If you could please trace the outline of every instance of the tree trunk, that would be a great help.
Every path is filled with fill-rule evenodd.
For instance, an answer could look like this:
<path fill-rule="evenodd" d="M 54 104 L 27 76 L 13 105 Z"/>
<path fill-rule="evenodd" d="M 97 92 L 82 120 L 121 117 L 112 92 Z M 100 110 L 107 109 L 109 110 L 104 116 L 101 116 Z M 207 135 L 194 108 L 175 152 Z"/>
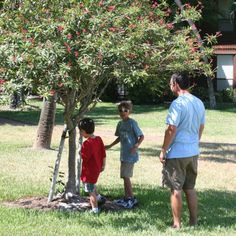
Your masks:
<path fill-rule="evenodd" d="M 213 85 L 212 80 L 211 78 L 207 77 L 208 91 L 209 100 L 210 104 L 210 108 L 215 108 L 216 106 L 216 100 L 215 98 Z M 200 34 L 196 27 L 196 26 L 192 20 L 188 19 L 186 19 L 191 28 L 196 36 L 198 41 L 200 44 L 201 46 L 203 43 Z M 180 8 L 181 12 L 183 10 L 183 6 L 181 2 L 181 0 L 175 0 L 176 5 Z M 205 64 L 209 63 L 208 59 L 205 55 L 203 59 Z M 200 47 L 201 52 L 202 51 L 202 47 Z"/>
<path fill-rule="evenodd" d="M 71 89 L 67 91 L 67 95 L 65 103 L 64 119 L 67 126 L 68 131 L 69 135 L 69 143 L 68 164 L 68 180 L 66 185 L 65 194 L 70 193 L 75 194 L 76 192 L 76 125 L 75 120 L 73 115 L 74 115 L 76 104 L 76 90 L 72 89 Z"/>
<path fill-rule="evenodd" d="M 81 181 L 80 182 L 81 172 L 82 162 L 81 149 L 83 141 L 83 138 L 80 134 L 78 145 L 78 149 L 77 154 L 78 152 L 77 156 L 78 154 L 77 159 L 77 171 L 76 186 L 76 192 L 79 196 L 80 195 L 80 191 Z"/>
<path fill-rule="evenodd" d="M 10 106 L 9 104 L 10 109 L 17 109 L 15 108 L 19 107 L 20 101 L 20 97 L 18 93 L 17 92 L 13 92 L 13 93 L 10 98 Z"/>
<path fill-rule="evenodd" d="M 50 96 L 48 99 L 44 98 L 43 104 L 43 108 L 42 108 L 39 122 L 38 127 L 36 140 L 34 144 L 34 148 L 50 149 L 51 142 L 54 125 L 55 120 L 56 104 L 56 95 L 52 95 L 54 96 Z"/>
<path fill-rule="evenodd" d="M 210 108 L 216 108 L 216 100 L 215 96 L 214 91 L 212 80 L 211 78 L 207 77 L 208 91 L 209 100 L 210 104 Z"/>
<path fill-rule="evenodd" d="M 66 193 L 70 193 L 75 194 L 76 192 L 76 155 L 76 129 L 74 128 L 71 130 L 69 130 L 69 149 L 68 166 L 68 181 L 66 185 Z"/>

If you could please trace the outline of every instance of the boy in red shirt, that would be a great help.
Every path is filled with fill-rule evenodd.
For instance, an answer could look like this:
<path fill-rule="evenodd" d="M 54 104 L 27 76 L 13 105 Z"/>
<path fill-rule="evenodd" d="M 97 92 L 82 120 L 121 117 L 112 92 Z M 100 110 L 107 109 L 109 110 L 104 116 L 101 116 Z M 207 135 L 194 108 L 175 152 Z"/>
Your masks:
<path fill-rule="evenodd" d="M 82 164 L 81 180 L 83 183 L 85 192 L 89 193 L 90 199 L 90 203 L 92 207 L 91 212 L 95 213 L 99 213 L 98 202 L 104 202 L 105 198 L 96 192 L 96 183 L 100 174 L 105 168 L 105 156 L 106 158 L 105 148 L 101 137 L 94 135 L 94 131 L 95 127 L 93 120 L 89 118 L 85 118 L 80 120 L 78 125 L 81 135 L 86 139 L 83 143 L 81 148 Z"/>

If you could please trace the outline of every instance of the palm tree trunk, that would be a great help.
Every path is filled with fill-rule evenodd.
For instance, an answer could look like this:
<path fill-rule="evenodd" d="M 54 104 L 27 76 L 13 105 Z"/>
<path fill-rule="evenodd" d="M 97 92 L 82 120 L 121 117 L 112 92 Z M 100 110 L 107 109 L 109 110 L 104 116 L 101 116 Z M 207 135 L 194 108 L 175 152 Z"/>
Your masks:
<path fill-rule="evenodd" d="M 216 106 L 216 101 L 214 93 L 214 89 L 213 85 L 212 80 L 211 78 L 207 77 L 208 90 L 208 94 L 210 102 L 210 108 L 215 108 Z M 201 45 L 203 44 L 203 42 L 200 35 L 199 31 L 198 31 L 196 26 L 192 20 L 190 19 L 186 19 L 188 23 L 193 31 L 197 38 L 198 42 Z M 175 0 L 176 5 L 179 7 L 181 11 L 183 10 L 183 6 L 181 2 L 181 0 Z M 204 59 L 204 63 L 208 64 L 209 62 L 207 56 L 204 56 L 203 61 Z M 202 47 L 200 47 L 200 51 L 204 50 L 202 48 Z"/>
<path fill-rule="evenodd" d="M 39 122 L 38 127 L 36 140 L 34 144 L 34 148 L 50 149 L 51 142 L 54 125 L 56 108 L 56 94 L 53 94 L 55 95 L 49 97 L 48 99 L 44 98 L 43 104 L 43 108 L 42 108 Z"/>

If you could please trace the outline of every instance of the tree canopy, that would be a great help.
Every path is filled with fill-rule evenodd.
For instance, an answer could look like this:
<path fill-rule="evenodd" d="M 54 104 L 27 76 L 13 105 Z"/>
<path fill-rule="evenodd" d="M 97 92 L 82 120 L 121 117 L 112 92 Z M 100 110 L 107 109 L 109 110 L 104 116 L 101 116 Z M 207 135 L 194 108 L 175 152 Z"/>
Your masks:
<path fill-rule="evenodd" d="M 126 1 L 120 0 L 85 0 L 81 1 L 71 0 L 49 0 L 41 1 L 27 0 L 15 1 L 5 0 L 1 10 L 0 27 L 0 63 L 1 79 L 5 80 L 5 92 L 21 89 L 29 91 L 35 88 L 40 95 L 47 96 L 57 93 L 58 100 L 65 108 L 64 119 L 70 132 L 69 142 L 71 146 L 69 157 L 70 164 L 74 165 L 75 151 L 75 137 L 74 130 L 76 123 L 76 117 L 81 117 L 89 107 L 104 90 L 111 79 L 115 78 L 125 83 L 134 84 L 139 81 L 152 79 L 157 85 L 157 92 L 163 93 L 163 89 L 167 84 L 165 79 L 174 71 L 187 71 L 192 74 L 199 73 L 207 75 L 212 75 L 211 65 L 204 63 L 202 59 L 204 55 L 209 55 L 213 52 L 209 46 L 216 36 L 209 36 L 205 38 L 203 48 L 199 51 L 199 44 L 191 28 L 186 23 L 186 19 L 197 21 L 202 16 L 197 6 L 193 7 L 189 4 L 184 4 L 184 8 L 181 12 L 174 3 L 170 4 L 164 0 L 157 1 L 141 0 Z M 74 192 L 74 167 L 71 168 L 73 174 L 69 176 L 70 190 Z"/>
<path fill-rule="evenodd" d="M 174 71 L 186 70 L 193 73 L 200 72 L 208 75 L 212 73 L 210 65 L 202 65 L 202 54 L 211 54 L 211 48 L 205 47 L 203 52 L 198 51 L 199 45 L 189 26 L 184 23 L 186 18 L 197 20 L 201 17 L 197 7 L 193 7 L 188 4 L 185 5 L 185 11 L 181 13 L 173 6 L 164 1 L 155 1 L 152 5 L 150 1 L 97 1 L 74 1 L 70 0 L 62 1 L 38 1 L 27 0 L 19 2 L 18 6 L 10 4 L 11 1 L 5 1 L 1 16 L 1 67 L 2 75 L 8 82 L 7 90 L 17 89 L 17 86 L 28 88 L 36 87 L 39 94 L 47 96 L 57 90 L 61 102 L 64 103 L 68 88 L 76 90 L 76 100 L 81 101 L 89 94 L 94 98 L 97 94 L 98 85 L 104 80 L 108 80 L 115 77 L 128 83 L 134 83 L 141 79 L 147 79 L 153 77 L 160 81 L 164 74 L 168 74 Z"/>

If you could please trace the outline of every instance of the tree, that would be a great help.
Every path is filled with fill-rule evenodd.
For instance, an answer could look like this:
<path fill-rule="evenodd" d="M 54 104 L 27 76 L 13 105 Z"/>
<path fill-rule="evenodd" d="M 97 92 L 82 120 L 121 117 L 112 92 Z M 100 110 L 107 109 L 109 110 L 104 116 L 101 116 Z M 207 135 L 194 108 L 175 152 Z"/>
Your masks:
<path fill-rule="evenodd" d="M 184 19 L 198 20 L 200 16 L 199 12 L 194 7 L 190 9 L 186 8 L 181 12 L 173 5 L 169 5 L 165 0 L 154 2 L 145 0 L 125 1 L 121 0 L 105 1 L 95 0 L 91 1 L 85 0 L 80 2 L 73 0 L 36 1 L 30 0 L 21 1 L 18 8 L 13 10 L 9 7 L 11 1 L 5 0 L 4 9 L 1 13 L 0 64 L 6 84 L 14 84 L 27 87 L 37 87 L 40 94 L 47 98 L 56 92 L 58 97 L 58 102 L 64 106 L 64 119 L 69 135 L 68 178 L 66 192 L 75 193 L 75 185 L 76 123 L 95 102 L 97 97 L 101 95 L 111 79 L 115 78 L 125 83 L 134 84 L 139 81 L 154 78 L 162 84 L 173 71 L 188 71 L 193 74 L 197 73 L 212 74 L 211 66 L 202 62 L 203 55 L 212 53 L 212 49 L 205 44 L 200 52 L 198 43 L 189 26 L 183 23 Z M 203 39 L 210 44 L 214 36 Z"/>
<path fill-rule="evenodd" d="M 53 130 L 55 120 L 56 106 L 56 94 L 53 95 L 48 97 L 49 98 L 44 98 L 43 102 L 43 106 L 41 112 L 39 121 L 38 126 L 37 134 L 36 139 L 34 145 L 35 148 L 41 148 L 48 149 L 50 148 Z"/>
<path fill-rule="evenodd" d="M 207 76 L 208 92 L 210 102 L 210 106 L 211 108 L 215 108 L 216 106 L 216 100 L 215 98 L 213 84 L 211 78 L 208 76 Z M 204 50 L 202 46 L 203 45 L 203 41 L 199 32 L 195 24 L 192 20 L 187 18 L 186 20 L 190 26 L 197 39 L 197 41 L 199 45 L 199 49 L 200 51 Z M 181 2 L 181 0 L 175 0 L 175 2 L 182 12 L 183 10 L 184 12 L 184 6 Z M 208 55 L 203 55 L 203 60 L 205 64 L 209 64 L 209 60 L 207 56 Z M 189 6 L 190 8 L 190 5 Z"/>

